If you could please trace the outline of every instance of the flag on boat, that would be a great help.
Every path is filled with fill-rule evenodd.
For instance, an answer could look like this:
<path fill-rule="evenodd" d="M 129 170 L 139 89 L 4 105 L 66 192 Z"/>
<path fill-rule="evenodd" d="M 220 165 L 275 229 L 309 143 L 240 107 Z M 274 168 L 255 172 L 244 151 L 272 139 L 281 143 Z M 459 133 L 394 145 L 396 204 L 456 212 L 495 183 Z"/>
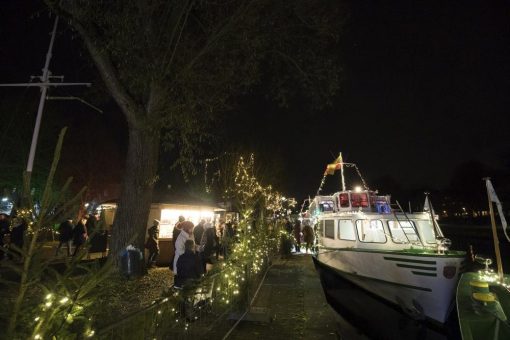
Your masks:
<path fill-rule="evenodd" d="M 490 201 L 496 203 L 496 204 L 500 204 L 500 202 L 490 180 L 488 179 L 487 178 L 486 183 L 487 189 Z"/>
<path fill-rule="evenodd" d="M 486 185 L 489 198 L 489 199 L 491 203 L 489 204 L 495 203 L 497 207 L 501 222 L 502 227 L 505 235 L 508 241 L 510 242 L 510 238 L 508 234 L 507 233 L 507 224 L 503 211 L 501 202 L 500 202 L 489 178 L 487 178 L 486 181 Z"/>
<path fill-rule="evenodd" d="M 342 156 L 341 153 L 340 154 L 336 160 L 332 163 L 327 165 L 324 175 L 333 175 L 336 170 L 340 170 L 342 168 L 343 164 Z"/>

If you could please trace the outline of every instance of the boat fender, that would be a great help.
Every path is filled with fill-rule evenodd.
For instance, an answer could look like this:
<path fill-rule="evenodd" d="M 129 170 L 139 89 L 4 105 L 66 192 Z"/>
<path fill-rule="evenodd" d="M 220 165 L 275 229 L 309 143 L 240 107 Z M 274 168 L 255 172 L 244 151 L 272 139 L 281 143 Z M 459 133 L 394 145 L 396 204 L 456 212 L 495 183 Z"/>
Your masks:
<path fill-rule="evenodd" d="M 487 282 L 475 280 L 473 280 L 469 282 L 469 284 L 473 293 L 489 293 L 489 286 Z"/>
<path fill-rule="evenodd" d="M 472 294 L 473 299 L 476 301 L 486 303 L 494 303 L 496 300 L 496 298 L 494 294 L 492 293 L 486 293 L 476 292 Z"/>

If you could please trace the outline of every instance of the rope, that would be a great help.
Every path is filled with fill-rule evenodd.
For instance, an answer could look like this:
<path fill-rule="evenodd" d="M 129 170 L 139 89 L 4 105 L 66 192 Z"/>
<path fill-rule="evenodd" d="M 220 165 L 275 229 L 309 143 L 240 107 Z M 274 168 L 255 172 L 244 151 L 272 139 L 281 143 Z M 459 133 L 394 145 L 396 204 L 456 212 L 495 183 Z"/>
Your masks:
<path fill-rule="evenodd" d="M 360 170 L 359 169 L 355 163 L 342 163 L 342 166 L 349 167 L 354 167 L 358 175 L 362 182 L 362 184 L 365 190 L 369 190 L 369 188 L 367 185 L 365 180 L 361 174 Z M 321 181 L 318 189 L 316 195 L 319 195 L 325 183 L 325 180 L 327 176 L 327 175 L 325 172 Z"/>

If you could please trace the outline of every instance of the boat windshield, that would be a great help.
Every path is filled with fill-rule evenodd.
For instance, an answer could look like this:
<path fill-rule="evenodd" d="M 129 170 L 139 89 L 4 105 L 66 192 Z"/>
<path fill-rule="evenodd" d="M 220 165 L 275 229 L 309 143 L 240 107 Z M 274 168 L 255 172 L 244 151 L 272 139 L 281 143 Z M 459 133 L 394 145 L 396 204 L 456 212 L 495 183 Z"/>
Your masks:
<path fill-rule="evenodd" d="M 415 226 L 413 221 L 401 220 L 389 220 L 388 222 L 389 230 L 394 242 L 399 243 L 409 243 L 409 241 L 413 242 L 420 241 L 415 231 Z"/>
<path fill-rule="evenodd" d="M 421 241 L 427 244 L 435 244 L 436 242 L 435 238 L 436 238 L 435 232 L 432 224 L 427 220 L 397 220 L 399 221 L 392 220 L 388 221 L 389 230 L 394 241 L 398 243 L 408 243 L 408 241 L 417 242 Z M 416 233 L 417 230 L 418 236 Z"/>
<path fill-rule="evenodd" d="M 433 226 L 430 220 L 417 220 L 416 222 L 418 230 L 418 231 L 423 242 L 430 244 L 436 244 L 436 234 Z"/>

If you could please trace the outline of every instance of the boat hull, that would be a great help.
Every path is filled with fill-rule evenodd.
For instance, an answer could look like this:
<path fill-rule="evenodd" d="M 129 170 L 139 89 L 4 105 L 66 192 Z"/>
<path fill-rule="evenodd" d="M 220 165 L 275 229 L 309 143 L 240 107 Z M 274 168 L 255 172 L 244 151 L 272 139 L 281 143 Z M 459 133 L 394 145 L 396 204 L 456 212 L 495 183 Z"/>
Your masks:
<path fill-rule="evenodd" d="M 459 281 L 456 294 L 459 326 L 463 340 L 477 340 L 492 339 L 497 340 L 510 339 L 510 323 L 508 318 L 510 318 L 510 294 L 509 290 L 495 283 L 489 283 L 486 289 L 487 293 L 496 295 L 496 301 L 488 302 L 479 301 L 474 298 L 473 294 L 478 288 L 472 287 L 470 283 L 480 281 L 478 273 L 469 273 L 464 273 Z M 505 281 L 510 284 L 510 276 L 505 274 Z"/>
<path fill-rule="evenodd" d="M 348 248 L 346 249 L 324 249 L 314 256 L 314 261 L 324 269 L 334 272 L 338 276 L 353 283 L 374 295 L 400 307 L 406 313 L 418 319 L 429 319 L 440 324 L 445 324 L 451 310 L 459 273 L 464 257 L 459 255 L 455 256 L 427 254 L 412 254 L 408 252 L 382 251 L 371 251 Z"/>

